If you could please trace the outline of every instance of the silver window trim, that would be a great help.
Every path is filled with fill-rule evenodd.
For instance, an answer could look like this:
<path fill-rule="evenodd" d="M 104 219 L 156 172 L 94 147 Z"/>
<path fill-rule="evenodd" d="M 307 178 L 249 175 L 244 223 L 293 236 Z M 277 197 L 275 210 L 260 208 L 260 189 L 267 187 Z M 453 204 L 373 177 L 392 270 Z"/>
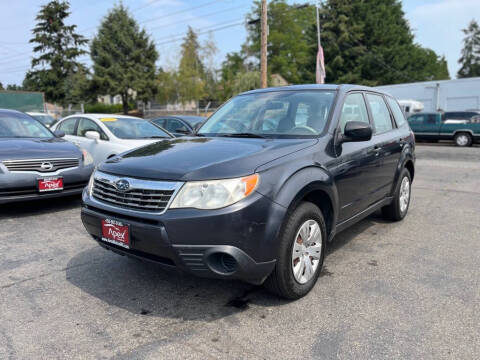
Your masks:
<path fill-rule="evenodd" d="M 161 215 L 167 211 L 179 191 L 185 182 L 171 181 L 164 181 L 148 180 L 124 176 L 114 175 L 103 172 L 97 170 L 93 175 L 93 178 L 109 183 L 111 185 L 115 186 L 115 182 L 122 179 L 127 180 L 130 184 L 130 190 L 139 189 L 147 190 L 174 191 L 164 209 L 160 211 L 136 210 L 113 205 L 95 198 L 93 194 L 89 197 L 92 202 L 111 209 L 119 210 L 138 215 L 141 214 L 146 214 Z"/>

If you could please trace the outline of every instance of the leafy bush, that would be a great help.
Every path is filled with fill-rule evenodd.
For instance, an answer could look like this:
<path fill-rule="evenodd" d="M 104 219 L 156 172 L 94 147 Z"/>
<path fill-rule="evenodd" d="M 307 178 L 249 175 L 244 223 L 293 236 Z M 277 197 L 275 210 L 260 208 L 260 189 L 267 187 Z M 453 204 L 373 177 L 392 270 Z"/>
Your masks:
<path fill-rule="evenodd" d="M 86 104 L 84 108 L 86 113 L 108 113 L 106 114 L 115 113 L 123 113 L 123 108 L 122 104 L 111 104 L 95 103 L 93 104 Z M 134 104 L 129 104 L 129 110 L 133 110 L 134 108 Z"/>

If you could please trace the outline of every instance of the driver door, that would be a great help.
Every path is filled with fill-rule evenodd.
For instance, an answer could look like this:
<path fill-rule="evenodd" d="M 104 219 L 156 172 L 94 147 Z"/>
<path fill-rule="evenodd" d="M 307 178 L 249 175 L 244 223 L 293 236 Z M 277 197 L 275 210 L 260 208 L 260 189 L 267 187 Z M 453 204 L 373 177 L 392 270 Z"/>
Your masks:
<path fill-rule="evenodd" d="M 373 140 L 357 142 L 345 142 L 338 146 L 336 150 L 336 158 L 328 166 L 336 181 L 340 207 L 339 209 L 338 222 L 340 223 L 349 219 L 367 208 L 372 203 L 371 194 L 376 185 L 376 177 L 378 162 L 378 153 Z M 371 124 L 363 94 L 360 91 L 348 94 L 343 104 L 339 122 L 339 127 L 337 131 L 341 131 L 343 133 L 346 123 L 350 121 L 359 121 Z"/>
<path fill-rule="evenodd" d="M 94 164 L 96 165 L 107 158 L 110 154 L 110 146 L 107 135 L 104 132 L 95 122 L 90 119 L 86 118 L 79 118 L 79 120 L 77 128 L 76 141 L 80 147 L 88 151 L 92 156 L 94 160 Z M 101 135 L 99 140 L 90 139 L 85 136 L 87 131 L 96 131 Z"/>

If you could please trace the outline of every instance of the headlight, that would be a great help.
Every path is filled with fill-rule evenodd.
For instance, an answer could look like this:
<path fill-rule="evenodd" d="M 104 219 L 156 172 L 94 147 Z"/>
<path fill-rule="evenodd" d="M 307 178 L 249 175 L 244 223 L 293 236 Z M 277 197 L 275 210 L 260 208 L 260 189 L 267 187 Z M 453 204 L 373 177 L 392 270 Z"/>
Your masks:
<path fill-rule="evenodd" d="M 95 171 L 96 171 L 95 169 L 92 173 L 87 186 L 87 192 L 89 197 L 93 196 L 92 195 L 92 193 L 94 180 Z"/>
<path fill-rule="evenodd" d="M 81 149 L 82 153 L 82 156 L 84 165 L 89 165 L 93 163 L 93 158 L 90 153 L 86 150 L 85 149 Z"/>
<path fill-rule="evenodd" d="M 250 195 L 257 188 L 259 181 L 259 174 L 255 174 L 241 178 L 218 180 L 186 182 L 176 196 L 170 208 L 186 208 L 209 209 L 218 209 L 233 204 Z"/>

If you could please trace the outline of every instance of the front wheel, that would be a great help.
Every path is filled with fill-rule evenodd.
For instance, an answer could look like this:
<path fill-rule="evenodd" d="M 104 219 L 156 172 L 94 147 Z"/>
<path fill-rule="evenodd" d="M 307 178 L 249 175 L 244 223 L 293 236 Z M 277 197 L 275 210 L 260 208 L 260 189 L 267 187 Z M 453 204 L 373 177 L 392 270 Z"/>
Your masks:
<path fill-rule="evenodd" d="M 289 299 L 297 299 L 304 296 L 312 289 L 316 282 L 320 273 L 323 263 L 325 253 L 327 236 L 325 223 L 323 215 L 320 209 L 312 203 L 308 202 L 303 202 L 292 212 L 290 212 L 283 228 L 283 232 L 280 234 L 278 256 L 275 268 L 265 283 L 266 288 L 277 295 Z"/>
<path fill-rule="evenodd" d="M 407 214 L 410 202 L 411 188 L 411 178 L 410 173 L 405 167 L 401 173 L 395 190 L 394 197 L 390 205 L 386 206 L 382 208 L 382 212 L 384 217 L 389 220 L 398 221 L 402 220 Z"/>
<path fill-rule="evenodd" d="M 460 147 L 466 147 L 471 146 L 473 141 L 472 137 L 469 133 L 463 132 L 461 133 L 457 133 L 454 138 L 455 144 Z"/>

